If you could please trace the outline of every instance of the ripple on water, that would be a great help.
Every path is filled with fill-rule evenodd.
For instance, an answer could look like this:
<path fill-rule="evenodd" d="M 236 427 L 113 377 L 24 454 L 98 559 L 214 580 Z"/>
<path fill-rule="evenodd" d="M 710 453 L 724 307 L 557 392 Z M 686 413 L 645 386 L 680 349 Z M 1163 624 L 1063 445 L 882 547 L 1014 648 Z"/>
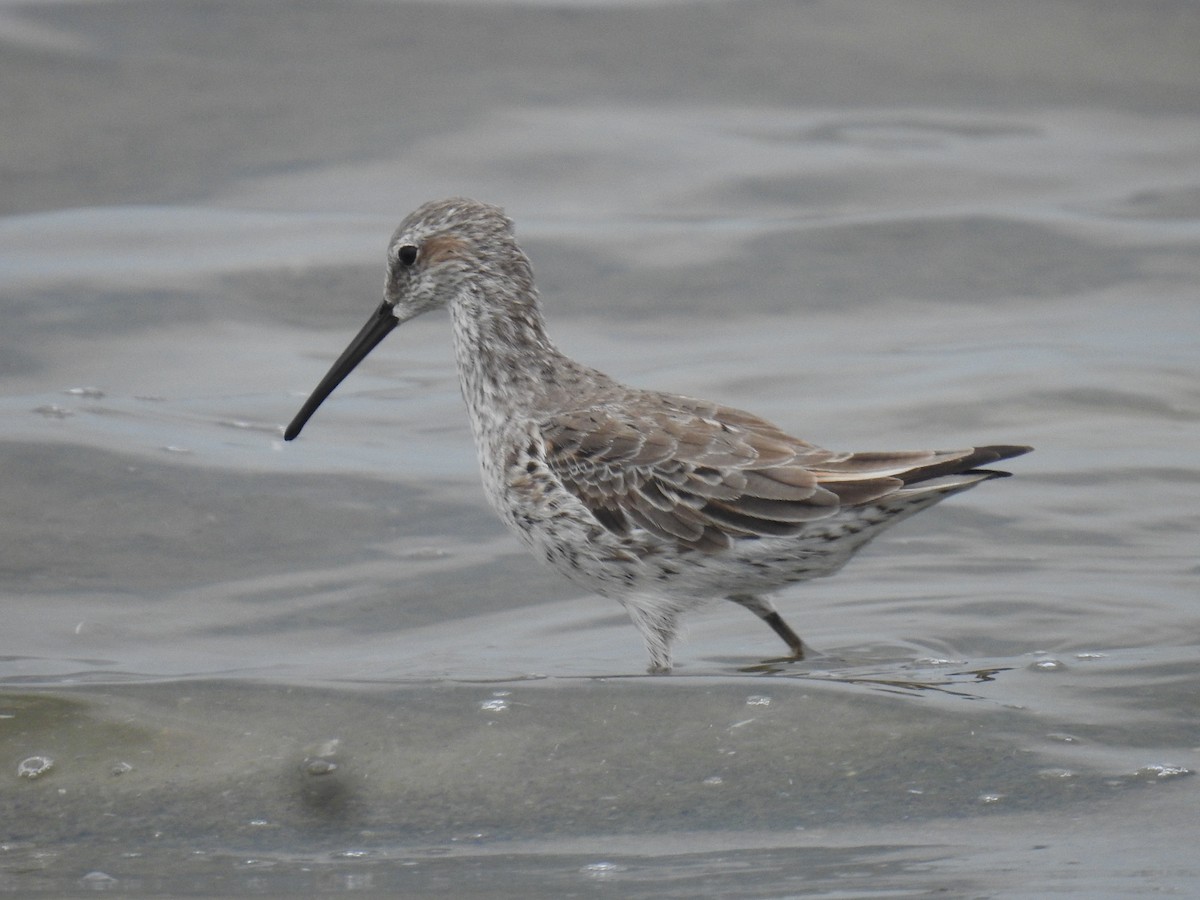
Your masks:
<path fill-rule="evenodd" d="M 1170 779 L 1193 774 L 1192 770 L 1183 766 L 1164 764 L 1152 764 L 1140 768 L 1134 773 L 1135 777 L 1157 779 Z"/>
<path fill-rule="evenodd" d="M 510 702 L 508 698 L 511 696 L 511 692 L 506 690 L 498 690 L 493 692 L 491 698 L 480 702 L 479 707 L 481 711 L 490 712 L 498 712 L 510 710 Z"/>
<path fill-rule="evenodd" d="M 56 419 L 64 419 L 75 415 L 74 411 L 54 404 L 46 404 L 33 409 L 32 412 L 45 418 Z"/>
<path fill-rule="evenodd" d="M 582 866 L 579 871 L 586 876 L 593 878 L 606 878 L 628 870 L 625 866 L 607 861 L 599 861 Z"/>

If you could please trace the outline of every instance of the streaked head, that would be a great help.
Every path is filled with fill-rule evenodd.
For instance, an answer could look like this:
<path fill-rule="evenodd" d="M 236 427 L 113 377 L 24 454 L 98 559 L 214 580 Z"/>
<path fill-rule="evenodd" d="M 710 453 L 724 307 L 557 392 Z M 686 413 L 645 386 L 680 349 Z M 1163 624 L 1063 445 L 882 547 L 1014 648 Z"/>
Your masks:
<path fill-rule="evenodd" d="M 388 247 L 388 270 L 384 298 L 402 322 L 433 309 L 444 307 L 454 299 L 466 283 L 501 274 L 514 275 L 513 267 L 527 272 L 528 264 L 516 245 L 511 222 L 498 207 L 463 198 L 425 203 L 406 218 L 393 234 Z"/>
<path fill-rule="evenodd" d="M 476 286 L 486 287 L 488 281 L 511 284 L 515 281 L 522 287 L 532 291 L 532 278 L 527 258 L 516 245 L 511 222 L 500 208 L 462 197 L 426 203 L 407 217 L 394 232 L 387 250 L 387 275 L 383 301 L 339 357 L 284 432 L 284 440 L 292 440 L 331 392 L 396 326 L 426 312 L 444 307 Z"/>

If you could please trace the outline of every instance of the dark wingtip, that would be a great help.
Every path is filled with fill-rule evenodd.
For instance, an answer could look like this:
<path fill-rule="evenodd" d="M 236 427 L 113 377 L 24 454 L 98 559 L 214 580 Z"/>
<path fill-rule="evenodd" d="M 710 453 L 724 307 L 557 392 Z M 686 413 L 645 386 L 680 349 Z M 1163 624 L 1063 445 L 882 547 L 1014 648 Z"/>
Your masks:
<path fill-rule="evenodd" d="M 964 474 L 986 475 L 988 480 L 1011 477 L 1012 473 L 1003 470 L 983 469 L 974 468 L 974 465 L 987 465 L 1001 460 L 1010 459 L 1031 452 L 1034 448 L 1030 446 L 1020 445 L 993 445 L 977 448 L 971 458 L 973 462 L 972 468 L 965 470 Z"/>
<path fill-rule="evenodd" d="M 1009 459 L 1031 452 L 1033 448 L 1029 446 L 1019 445 L 989 445 L 975 448 L 973 452 L 958 461 L 961 471 L 989 465 L 999 461 Z"/>
<path fill-rule="evenodd" d="M 979 448 L 979 451 L 989 451 L 995 454 L 995 460 L 1001 460 L 1012 458 L 1032 452 L 1034 447 L 1025 445 L 993 445 Z"/>
<path fill-rule="evenodd" d="M 1012 473 L 983 469 L 979 468 L 1007 459 L 1022 455 L 1031 451 L 1032 447 L 1021 445 L 989 445 L 975 448 L 968 454 L 930 465 L 919 466 L 897 476 L 906 484 L 914 484 L 945 475 L 986 472 L 992 477 L 1005 477 Z"/>

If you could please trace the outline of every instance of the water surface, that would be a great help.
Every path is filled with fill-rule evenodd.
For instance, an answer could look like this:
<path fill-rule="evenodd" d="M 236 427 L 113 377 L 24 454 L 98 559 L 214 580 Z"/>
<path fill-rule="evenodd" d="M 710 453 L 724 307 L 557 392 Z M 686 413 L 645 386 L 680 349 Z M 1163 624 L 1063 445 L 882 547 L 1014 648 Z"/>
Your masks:
<path fill-rule="evenodd" d="M 0 889 L 17 893 L 399 893 L 420 896 L 1103 896 L 1197 892 L 1200 874 L 1186 839 L 1197 809 L 1200 430 L 1200 146 L 1198 33 L 1188 5 L 780 3 L 361 4 L 333 11 L 280 3 L 6 3 L 0 9 L 5 190 L 0 198 L 0 465 Z M 417 202 L 462 193 L 507 206 L 536 267 L 553 335 L 567 352 L 633 383 L 704 396 L 760 413 L 824 446 L 852 449 L 1033 443 L 1013 473 L 895 528 L 836 576 L 782 592 L 780 609 L 820 655 L 801 664 L 762 664 L 782 649 L 757 619 L 726 603 L 693 615 L 670 678 L 644 677 L 641 643 L 619 609 L 535 567 L 485 508 L 442 317 L 410 323 L 365 362 L 291 445 L 279 431 L 379 298 L 386 236 Z"/>

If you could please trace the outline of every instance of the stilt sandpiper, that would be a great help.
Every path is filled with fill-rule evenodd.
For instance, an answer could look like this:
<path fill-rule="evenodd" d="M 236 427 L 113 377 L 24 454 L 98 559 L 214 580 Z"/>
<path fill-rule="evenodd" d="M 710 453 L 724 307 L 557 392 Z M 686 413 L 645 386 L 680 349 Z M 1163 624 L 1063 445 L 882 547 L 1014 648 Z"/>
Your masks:
<path fill-rule="evenodd" d="M 449 308 L 459 377 L 480 460 L 484 490 L 495 511 L 535 555 L 586 589 L 620 601 L 643 638 L 653 672 L 668 672 L 680 615 L 712 598 L 727 598 L 760 616 L 800 659 L 805 646 L 765 595 L 785 585 L 834 573 L 861 547 L 884 529 L 953 494 L 1005 473 L 979 468 L 1029 451 L 1028 447 L 1007 445 L 935 451 L 832 452 L 791 436 L 760 417 L 708 401 L 627 386 L 559 352 L 547 334 L 529 261 L 514 239 L 512 223 L 499 208 L 464 198 L 424 204 L 402 222 L 389 243 L 384 301 L 335 363 L 285 431 L 285 440 L 293 440 L 324 399 L 394 327 L 432 309 Z"/>

